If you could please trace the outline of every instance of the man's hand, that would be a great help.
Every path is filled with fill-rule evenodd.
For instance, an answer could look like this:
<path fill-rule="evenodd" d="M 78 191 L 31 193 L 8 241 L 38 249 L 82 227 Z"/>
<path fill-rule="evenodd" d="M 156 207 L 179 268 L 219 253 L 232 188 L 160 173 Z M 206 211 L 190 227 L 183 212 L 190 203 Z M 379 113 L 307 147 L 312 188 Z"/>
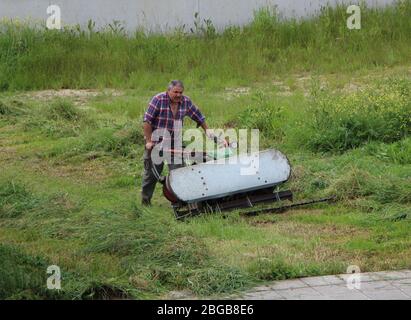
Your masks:
<path fill-rule="evenodd" d="M 229 147 L 229 144 L 226 139 L 224 139 L 220 142 L 224 145 L 225 148 Z"/>
<path fill-rule="evenodd" d="M 221 139 L 216 136 L 211 130 L 207 130 L 206 133 L 207 137 L 212 140 L 217 144 L 225 145 L 224 146 L 226 149 L 229 145 L 229 144 L 226 139 Z"/>
<path fill-rule="evenodd" d="M 147 142 L 145 146 L 146 149 L 148 150 L 152 150 L 155 144 L 152 142 Z"/>

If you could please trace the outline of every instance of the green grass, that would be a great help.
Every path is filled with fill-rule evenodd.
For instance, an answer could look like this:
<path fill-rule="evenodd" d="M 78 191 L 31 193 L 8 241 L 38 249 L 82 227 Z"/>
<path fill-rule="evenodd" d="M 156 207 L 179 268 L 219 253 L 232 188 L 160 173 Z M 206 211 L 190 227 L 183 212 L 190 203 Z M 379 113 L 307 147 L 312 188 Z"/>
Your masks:
<path fill-rule="evenodd" d="M 0 268 L 2 276 L 0 278 L 0 299 L 23 299 L 58 298 L 58 294 L 55 294 L 51 291 L 46 289 L 45 285 L 46 279 L 46 275 L 45 271 L 48 265 L 46 261 L 37 257 L 32 257 L 20 252 L 20 250 L 16 247 L 0 244 Z"/>
<path fill-rule="evenodd" d="M 142 137 L 135 113 L 124 112 L 124 104 L 143 110 L 147 94 L 141 95 L 127 90 L 117 97 L 103 94 L 74 105 L 75 97 L 43 101 L 30 94 L 11 97 L 4 93 L 0 100 L 13 107 L 18 100 L 19 111 L 3 113 L 0 134 L 2 145 L 0 160 L 4 169 L 0 177 L 0 239 L 4 245 L 15 247 L 24 255 L 59 265 L 63 274 L 62 291 L 55 293 L 42 290 L 39 282 L 44 281 L 44 264 L 34 269 L 22 262 L 22 272 L 33 272 L 34 283 L 20 283 L 8 278 L 4 297 L 13 298 L 94 299 L 131 298 L 142 299 L 163 297 L 172 290 L 189 290 L 200 296 L 223 296 L 265 281 L 344 272 L 349 265 L 356 264 L 365 272 L 410 267 L 410 165 L 408 157 L 409 136 L 389 144 L 378 138 L 347 150 L 330 150 L 325 153 L 310 149 L 305 133 L 313 123 L 306 113 L 312 106 L 312 96 L 305 97 L 298 86 L 284 97 L 276 84 L 262 86 L 256 83 L 244 94 L 234 96 L 228 90 L 208 92 L 194 89 L 188 93 L 195 97 L 205 111 L 211 125 L 260 126 L 262 137 L 262 148 L 275 147 L 285 151 L 293 166 L 293 179 L 287 184 L 299 199 L 336 195 L 338 203 L 295 210 L 283 215 L 265 215 L 247 219 L 234 212 L 226 218 L 216 215 L 200 217 L 183 223 L 175 221 L 168 203 L 157 189 L 152 210 L 139 207 L 139 192 L 142 169 Z M 361 94 L 344 92 L 340 87 L 327 87 L 328 93 L 335 100 Z M 226 113 L 213 112 L 213 103 L 219 96 L 229 104 Z M 401 79 L 404 88 L 411 86 L 411 80 L 400 71 L 393 79 Z M 78 125 L 77 134 L 62 134 L 66 128 L 60 124 Z M 362 83 L 366 92 L 373 92 L 381 83 Z M 55 134 L 51 135 L 41 126 L 46 123 L 57 126 Z M 332 86 L 332 75 L 327 75 L 326 82 Z M 242 116 L 235 118 L 238 108 Z M 257 114 L 250 118 L 250 109 Z M 393 95 L 401 101 L 402 95 Z"/>
<path fill-rule="evenodd" d="M 34 30 L 25 26 L 3 25 L 0 29 L 0 85 L 4 91 L 0 98 L 0 298 L 35 299 L 132 299 L 164 298 L 173 290 L 188 290 L 199 297 L 221 297 L 265 281 L 345 272 L 348 266 L 357 265 L 364 271 L 390 270 L 411 267 L 411 218 L 410 105 L 411 79 L 409 73 L 410 23 L 408 18 L 411 5 L 407 0 L 393 8 L 363 10 L 363 31 L 345 30 L 345 14 L 342 8 L 323 10 L 321 16 L 305 21 L 280 21 L 270 12 L 260 12 L 253 23 L 243 29 L 232 28 L 219 35 L 208 29 L 198 29 L 195 35 L 172 34 L 166 36 L 137 34 L 128 38 L 120 33 L 67 30 L 60 33 Z M 292 179 L 283 187 L 292 189 L 297 200 L 336 195 L 338 202 L 291 210 L 283 215 L 263 215 L 247 219 L 235 211 L 226 216 L 208 215 L 181 222 L 175 221 L 170 206 L 157 188 L 153 208 L 147 209 L 140 206 L 143 145 L 141 119 L 150 97 L 163 89 L 169 78 L 187 79 L 186 92 L 203 111 L 211 127 L 260 128 L 260 148 L 279 148 L 289 157 L 293 170 Z M 62 272 L 62 291 L 45 290 L 47 265 L 60 265 Z M 90 96 L 84 91 L 31 92 L 18 89 L 67 88 L 101 87 Z M 196 127 L 194 123 L 186 121 L 186 128 Z M 165 50 L 176 55 L 164 55 Z"/>

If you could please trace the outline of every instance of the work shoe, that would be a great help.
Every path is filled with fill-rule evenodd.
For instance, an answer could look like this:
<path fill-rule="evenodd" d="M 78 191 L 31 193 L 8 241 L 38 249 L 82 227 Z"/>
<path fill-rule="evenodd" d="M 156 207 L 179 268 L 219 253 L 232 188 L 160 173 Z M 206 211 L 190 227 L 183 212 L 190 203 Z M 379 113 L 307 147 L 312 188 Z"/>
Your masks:
<path fill-rule="evenodd" d="M 141 201 L 142 206 L 146 206 L 147 207 L 151 206 L 151 200 L 149 199 L 142 199 L 142 203 Z"/>

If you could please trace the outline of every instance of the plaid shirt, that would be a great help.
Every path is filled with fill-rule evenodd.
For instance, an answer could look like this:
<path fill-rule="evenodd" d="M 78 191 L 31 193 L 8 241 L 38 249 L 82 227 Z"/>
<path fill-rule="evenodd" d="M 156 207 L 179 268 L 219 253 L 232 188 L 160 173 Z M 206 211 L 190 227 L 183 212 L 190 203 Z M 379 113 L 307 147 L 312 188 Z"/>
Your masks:
<path fill-rule="evenodd" d="M 182 100 L 178 106 L 175 118 L 171 109 L 171 101 L 166 91 L 153 97 L 149 104 L 147 111 L 145 112 L 143 121 L 148 123 L 152 126 L 153 130 L 160 129 L 168 130 L 172 138 L 174 135 L 174 125 L 176 121 L 179 121 L 182 126 L 184 117 L 188 116 L 198 124 L 201 125 L 205 120 L 205 118 L 197 107 L 192 102 L 188 97 L 182 95 Z"/>

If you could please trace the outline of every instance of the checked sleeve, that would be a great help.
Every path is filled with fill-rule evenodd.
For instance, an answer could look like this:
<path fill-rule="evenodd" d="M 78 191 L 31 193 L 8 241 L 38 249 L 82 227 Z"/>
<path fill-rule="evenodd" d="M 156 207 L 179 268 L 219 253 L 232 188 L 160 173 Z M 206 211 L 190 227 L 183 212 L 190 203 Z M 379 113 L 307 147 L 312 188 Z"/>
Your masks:
<path fill-rule="evenodd" d="M 160 101 L 157 97 L 153 97 L 149 104 L 146 113 L 145 111 L 143 122 L 146 122 L 152 125 L 159 112 L 159 107 Z"/>

